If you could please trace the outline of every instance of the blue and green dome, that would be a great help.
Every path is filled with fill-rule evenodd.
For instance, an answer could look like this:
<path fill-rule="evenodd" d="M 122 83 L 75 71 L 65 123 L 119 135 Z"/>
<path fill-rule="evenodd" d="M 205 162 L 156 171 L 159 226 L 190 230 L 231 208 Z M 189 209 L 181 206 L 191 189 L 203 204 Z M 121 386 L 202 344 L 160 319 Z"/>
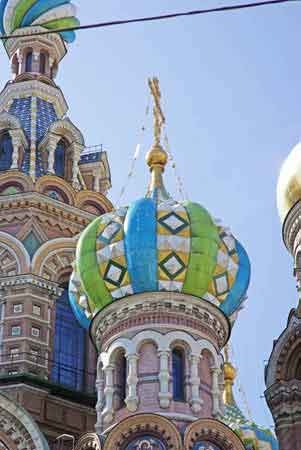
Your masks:
<path fill-rule="evenodd" d="M 81 235 L 77 247 L 75 269 L 70 282 L 70 300 L 76 316 L 84 327 L 88 327 L 94 316 L 103 308 L 117 299 L 141 293 L 162 291 L 183 293 L 198 297 L 216 305 L 233 321 L 245 298 L 250 278 L 250 264 L 247 254 L 242 246 L 233 236 L 229 230 L 215 221 L 203 206 L 189 201 L 178 202 L 171 199 L 166 193 L 163 184 L 155 183 L 147 196 L 134 202 L 129 206 L 101 216 L 93 221 Z"/>
<path fill-rule="evenodd" d="M 76 27 L 80 24 L 76 16 L 76 9 L 70 0 L 0 0 L 0 30 L 2 35 L 7 35 L 12 34 L 19 28 L 34 26 L 41 26 L 50 30 Z M 64 40 L 69 43 L 75 40 L 75 31 L 66 31 L 59 33 Z"/>

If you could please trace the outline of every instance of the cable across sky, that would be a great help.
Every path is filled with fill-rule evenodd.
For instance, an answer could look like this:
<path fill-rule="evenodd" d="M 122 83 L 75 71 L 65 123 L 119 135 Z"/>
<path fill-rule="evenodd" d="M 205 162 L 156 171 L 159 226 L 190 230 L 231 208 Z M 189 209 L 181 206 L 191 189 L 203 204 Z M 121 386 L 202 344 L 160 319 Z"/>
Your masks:
<path fill-rule="evenodd" d="M 111 21 L 82 25 L 71 27 L 54 29 L 52 30 L 38 31 L 31 34 L 26 34 L 26 36 L 35 35 L 33 36 L 51 34 L 61 32 L 83 30 L 102 28 L 138 23 L 160 21 L 174 19 L 182 17 L 194 16 L 213 13 L 228 12 L 238 10 L 248 9 L 271 5 L 275 5 L 285 3 L 293 3 L 301 1 L 299 0 L 263 0 L 263 1 L 243 3 L 239 4 L 219 6 L 219 7 L 210 8 L 171 13 L 159 15 Z M 21 34 L 11 34 L 9 35 L 4 35 L 0 36 L 1 41 L 22 36 Z"/>

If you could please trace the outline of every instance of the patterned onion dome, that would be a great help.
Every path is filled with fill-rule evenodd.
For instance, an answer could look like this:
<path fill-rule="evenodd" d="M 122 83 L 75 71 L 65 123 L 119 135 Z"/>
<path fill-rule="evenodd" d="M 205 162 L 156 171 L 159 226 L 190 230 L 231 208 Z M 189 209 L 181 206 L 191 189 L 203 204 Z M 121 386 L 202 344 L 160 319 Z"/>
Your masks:
<path fill-rule="evenodd" d="M 13 33 L 16 29 L 25 27 L 38 26 L 38 25 L 50 30 L 64 28 L 71 28 L 79 25 L 79 20 L 75 17 L 76 13 L 76 8 L 71 2 L 71 0 L 0 0 L 0 30 L 3 35 L 8 35 Z M 67 31 L 59 33 L 64 40 L 69 43 L 75 41 L 75 35 L 74 31 Z"/>
<path fill-rule="evenodd" d="M 163 291 L 184 293 L 201 298 L 216 305 L 233 321 L 245 297 L 250 277 L 250 264 L 247 254 L 242 246 L 225 227 L 215 222 L 206 209 L 200 205 L 189 201 L 177 202 L 166 193 L 161 176 L 165 163 L 160 167 L 154 165 L 148 156 L 148 160 L 152 173 L 152 182 L 146 197 L 137 200 L 129 206 L 103 215 L 93 221 L 81 235 L 77 248 L 75 269 L 70 282 L 70 300 L 76 316 L 84 327 L 88 327 L 91 321 L 98 311 L 117 299 L 139 293 Z"/>
<path fill-rule="evenodd" d="M 224 367 L 225 390 L 224 395 L 225 409 L 222 421 L 235 431 L 239 436 L 243 442 L 247 450 L 279 450 L 278 442 L 271 430 L 260 426 L 251 421 L 246 419 L 236 402 L 233 393 L 233 386 L 236 376 L 236 372 L 231 363 L 228 362 L 226 357 L 226 362 Z"/>
<path fill-rule="evenodd" d="M 301 200 L 301 143 L 298 143 L 293 149 L 288 156 L 284 162 L 281 168 L 277 186 L 277 204 L 278 210 L 282 223 L 283 223 L 287 215 L 296 202 Z"/>

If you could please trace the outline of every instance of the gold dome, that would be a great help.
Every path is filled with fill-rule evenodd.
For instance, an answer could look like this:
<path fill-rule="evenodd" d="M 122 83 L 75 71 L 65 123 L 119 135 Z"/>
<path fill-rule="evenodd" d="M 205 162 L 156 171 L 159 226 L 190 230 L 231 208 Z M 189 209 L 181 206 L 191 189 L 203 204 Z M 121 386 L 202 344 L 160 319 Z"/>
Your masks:
<path fill-rule="evenodd" d="M 236 377 L 236 371 L 234 367 L 233 367 L 231 363 L 227 362 L 225 362 L 224 367 L 224 377 L 225 381 L 230 381 L 233 383 Z"/>
<path fill-rule="evenodd" d="M 298 143 L 293 149 L 284 162 L 281 168 L 277 186 L 277 206 L 281 221 L 283 223 L 288 213 L 297 201 L 301 200 L 301 143 Z"/>
<path fill-rule="evenodd" d="M 146 156 L 146 161 L 151 170 L 155 167 L 160 167 L 164 172 L 165 164 L 166 166 L 168 160 L 168 156 L 167 154 L 160 144 L 153 144 Z"/>
<path fill-rule="evenodd" d="M 236 404 L 235 403 L 233 392 L 233 386 L 236 376 L 236 371 L 235 369 L 230 362 L 226 361 L 224 364 L 224 379 L 225 383 L 224 396 L 224 401 L 226 405 Z"/>

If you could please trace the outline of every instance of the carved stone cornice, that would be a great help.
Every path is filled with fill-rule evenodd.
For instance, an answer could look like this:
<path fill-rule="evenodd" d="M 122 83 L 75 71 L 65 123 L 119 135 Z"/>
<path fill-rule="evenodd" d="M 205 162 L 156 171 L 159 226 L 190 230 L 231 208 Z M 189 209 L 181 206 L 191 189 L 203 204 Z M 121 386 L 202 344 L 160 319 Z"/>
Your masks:
<path fill-rule="evenodd" d="M 12 102 L 15 98 L 36 96 L 44 98 L 46 97 L 49 102 L 53 103 L 58 117 L 64 116 L 68 110 L 68 106 L 64 96 L 62 92 L 59 87 L 55 87 L 45 83 L 38 80 L 29 80 L 21 82 L 8 82 L 0 94 L 0 111 L 7 110 Z"/>
<path fill-rule="evenodd" d="M 5 40 L 5 48 L 7 52 L 10 59 L 16 51 L 21 48 L 25 47 L 29 47 L 32 45 L 41 45 L 41 47 L 50 47 L 54 53 L 55 58 L 59 62 L 65 55 L 67 51 L 66 47 L 63 40 L 59 34 L 53 33 L 44 35 L 32 36 L 33 33 L 46 30 L 42 27 L 37 25 L 35 26 L 20 28 L 14 31 L 14 35 L 20 34 L 21 36 L 16 38 Z"/>
<path fill-rule="evenodd" d="M 284 222 L 283 227 L 283 239 L 286 246 L 288 250 L 291 254 L 294 254 L 294 250 L 301 242 L 301 201 L 298 201 L 291 209 L 288 214 Z"/>
<path fill-rule="evenodd" d="M 104 343 L 108 344 L 112 340 L 130 330 L 135 331 L 145 328 L 146 324 L 153 329 L 172 328 L 175 330 L 185 330 L 191 333 L 199 336 L 199 338 L 206 337 L 218 347 L 221 348 L 226 344 L 230 334 L 230 325 L 228 320 L 221 310 L 207 301 L 193 296 L 179 293 L 172 293 L 172 295 L 162 292 L 151 292 L 133 295 L 124 299 L 120 299 L 115 301 L 97 314 L 92 323 L 91 332 L 92 337 L 96 339 L 97 348 L 100 349 Z"/>
<path fill-rule="evenodd" d="M 52 224 L 60 222 L 61 227 L 62 225 L 74 228 L 74 232 L 78 232 L 84 227 L 88 225 L 95 217 L 95 215 L 80 209 L 74 206 L 68 205 L 53 199 L 43 194 L 35 192 L 28 192 L 17 194 L 0 196 L 0 222 L 6 222 L 10 223 L 12 219 L 17 220 L 20 215 L 23 217 L 29 214 L 28 210 L 36 210 L 40 221 L 52 219 Z"/>
<path fill-rule="evenodd" d="M 63 291 L 58 285 L 58 284 L 48 280 L 42 278 L 32 274 L 23 274 L 19 275 L 0 277 L 0 290 L 4 290 L 14 287 L 14 288 L 21 287 L 32 286 L 46 290 L 56 297 L 60 295 Z"/>
<path fill-rule="evenodd" d="M 269 407 L 273 415 L 275 422 L 277 423 L 282 420 L 287 421 L 290 417 L 294 423 L 299 422 L 301 423 L 301 380 L 295 380 L 283 381 L 276 383 L 268 388 L 265 392 L 265 397 Z"/>

